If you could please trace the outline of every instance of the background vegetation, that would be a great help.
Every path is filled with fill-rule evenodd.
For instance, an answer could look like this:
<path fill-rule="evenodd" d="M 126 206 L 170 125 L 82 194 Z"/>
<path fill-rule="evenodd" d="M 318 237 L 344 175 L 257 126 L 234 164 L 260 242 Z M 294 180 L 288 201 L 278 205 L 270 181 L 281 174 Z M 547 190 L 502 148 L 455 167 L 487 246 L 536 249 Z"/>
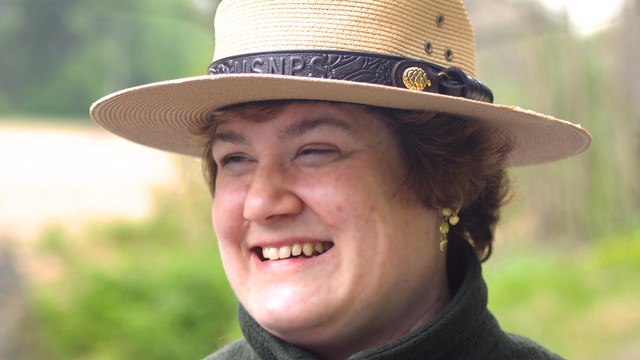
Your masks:
<path fill-rule="evenodd" d="M 640 1 L 627 1 L 626 11 L 614 27 L 588 36 L 578 36 L 570 30 L 565 17 L 548 14 L 533 2 L 487 1 L 466 3 L 476 26 L 478 45 L 478 77 L 493 87 L 497 103 L 516 104 L 582 124 L 595 135 L 591 150 L 579 157 L 553 164 L 512 170 L 516 197 L 504 211 L 504 225 L 499 228 L 496 252 L 485 268 L 490 290 L 490 306 L 506 329 L 532 337 L 569 358 L 640 358 L 640 311 L 638 306 L 640 275 L 640 104 L 640 24 Z M 235 300 L 222 273 L 208 215 L 209 197 L 200 181 L 184 174 L 181 187 L 157 191 L 155 211 L 144 221 L 114 220 L 91 224 L 79 232 L 70 232 L 62 225 L 50 228 L 37 239 L 37 258 L 48 265 L 57 275 L 45 281 L 35 281 L 24 286 L 31 315 L 23 329 L 24 346 L 15 357 L 67 359 L 149 359 L 200 358 L 239 335 L 235 322 Z M 87 105 L 105 94 L 128 86 L 204 73 L 212 54 L 211 18 L 217 1 L 157 0 L 131 1 L 117 0 L 0 0 L 0 116 L 47 116 L 88 123 Z M 186 160 L 177 160 L 185 174 L 192 174 L 194 164 Z"/>
<path fill-rule="evenodd" d="M 109 92 L 127 87 L 184 76 L 201 75 L 205 72 L 212 54 L 213 39 L 209 20 L 218 1 L 200 1 L 204 4 L 200 8 L 188 0 L 138 0 L 134 2 L 123 0 L 0 0 L 0 47 L 3 51 L 0 57 L 0 113 L 14 113 L 51 116 L 62 115 L 86 119 L 87 105 Z"/>
<path fill-rule="evenodd" d="M 39 255 L 53 263 L 62 275 L 33 289 L 33 303 L 41 348 L 28 356 L 62 359 L 190 359 L 203 358 L 216 348 L 240 336 L 235 324 L 236 302 L 223 273 L 210 223 L 209 200 L 201 183 L 191 177 L 191 182 L 185 181 L 179 190 L 158 192 L 154 214 L 142 221 L 113 221 L 92 224 L 79 233 L 72 234 L 59 227 L 53 227 L 44 232 L 39 240 Z"/>

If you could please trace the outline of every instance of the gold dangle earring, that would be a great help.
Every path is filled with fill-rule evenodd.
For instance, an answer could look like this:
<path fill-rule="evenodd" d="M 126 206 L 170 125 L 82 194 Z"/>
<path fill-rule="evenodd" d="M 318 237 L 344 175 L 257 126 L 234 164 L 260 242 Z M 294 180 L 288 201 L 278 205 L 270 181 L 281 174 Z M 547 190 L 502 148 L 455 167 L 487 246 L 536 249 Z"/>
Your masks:
<path fill-rule="evenodd" d="M 457 210 L 449 208 L 443 208 L 442 211 L 443 218 L 441 223 L 439 227 L 440 235 L 441 233 L 440 240 L 440 251 L 444 253 L 446 250 L 448 243 L 448 233 L 450 229 L 450 225 L 454 226 L 459 223 L 459 218 L 457 212 Z"/>

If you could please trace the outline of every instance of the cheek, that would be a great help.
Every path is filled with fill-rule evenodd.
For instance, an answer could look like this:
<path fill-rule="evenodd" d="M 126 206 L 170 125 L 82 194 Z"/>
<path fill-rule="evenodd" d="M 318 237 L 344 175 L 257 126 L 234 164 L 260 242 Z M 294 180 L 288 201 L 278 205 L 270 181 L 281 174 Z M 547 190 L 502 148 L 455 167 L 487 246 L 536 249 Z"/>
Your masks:
<path fill-rule="evenodd" d="M 244 291 L 247 287 L 246 285 L 247 277 L 246 268 L 241 264 L 245 264 L 243 257 L 242 245 L 245 234 L 245 226 L 242 209 L 242 200 L 241 192 L 237 191 L 229 191 L 229 189 L 218 189 L 212 203 L 212 221 L 215 234 L 217 239 L 223 266 L 228 279 L 236 294 L 240 297 L 244 297 Z"/>
<path fill-rule="evenodd" d="M 212 222 L 218 241 L 224 242 L 235 241 L 244 225 L 243 210 L 243 201 L 244 197 L 241 189 L 221 189 L 216 192 L 212 202 Z"/>
<path fill-rule="evenodd" d="M 376 201 L 380 199 L 379 188 L 368 181 L 366 175 L 359 176 L 365 172 L 346 169 L 351 171 L 335 171 L 310 178 L 301 179 L 298 184 L 300 190 L 298 194 L 305 203 L 312 211 L 320 216 L 327 225 L 334 228 L 346 223 L 359 224 L 370 222 L 370 215 L 377 208 Z"/>

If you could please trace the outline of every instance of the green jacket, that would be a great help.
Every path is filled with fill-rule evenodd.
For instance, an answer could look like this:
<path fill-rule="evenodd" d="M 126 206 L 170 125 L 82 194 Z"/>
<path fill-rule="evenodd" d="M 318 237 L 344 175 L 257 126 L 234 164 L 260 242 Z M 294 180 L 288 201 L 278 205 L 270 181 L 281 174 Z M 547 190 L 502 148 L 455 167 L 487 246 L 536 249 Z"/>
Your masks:
<path fill-rule="evenodd" d="M 401 360 L 439 359 L 562 359 L 555 354 L 526 338 L 504 332 L 496 320 L 487 308 L 487 288 L 482 276 L 480 264 L 470 245 L 466 243 L 455 243 L 451 241 L 448 248 L 448 274 L 451 291 L 454 295 L 452 300 L 442 313 L 420 328 L 402 338 L 390 343 L 352 355 L 349 360 L 363 359 L 374 360 L 403 359 Z M 317 359 L 314 355 L 274 337 L 254 321 L 241 305 L 239 311 L 239 322 L 245 338 L 232 343 L 206 358 L 205 360 L 307 360 Z"/>

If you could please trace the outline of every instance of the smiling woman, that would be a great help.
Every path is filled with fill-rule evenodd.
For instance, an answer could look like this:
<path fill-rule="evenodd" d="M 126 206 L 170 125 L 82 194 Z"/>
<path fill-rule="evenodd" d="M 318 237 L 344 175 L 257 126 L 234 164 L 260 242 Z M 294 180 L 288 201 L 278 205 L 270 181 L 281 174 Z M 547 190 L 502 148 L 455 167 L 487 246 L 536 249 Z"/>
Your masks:
<path fill-rule="evenodd" d="M 437 240 L 438 212 L 403 194 L 402 181 L 406 167 L 395 139 L 379 116 L 359 106 L 322 103 L 301 103 L 288 106 L 264 121 L 257 123 L 250 118 L 230 118 L 218 125 L 217 132 L 238 134 L 229 142 L 213 135 L 212 152 L 217 170 L 213 208 L 213 219 L 226 271 L 236 293 L 249 314 L 276 336 L 331 358 L 342 358 L 359 350 L 374 346 L 379 339 L 391 340 L 442 310 L 449 298 L 443 258 L 439 254 L 437 241 L 413 241 L 424 236 Z M 301 247 L 318 247 L 321 251 L 308 251 L 305 256 L 263 259 L 254 252 L 255 248 L 269 248 L 288 253 L 288 248 Z M 331 291 L 319 291 L 316 285 L 321 281 L 331 285 Z M 405 272 L 415 274 L 412 278 L 398 281 Z M 415 291 L 423 287 L 431 291 Z"/>
<path fill-rule="evenodd" d="M 439 255 L 438 209 L 453 202 L 466 210 L 459 215 L 465 220 L 450 233 L 451 241 L 464 241 L 464 236 L 473 241 L 480 256 L 488 256 L 497 210 L 507 192 L 503 166 L 509 144 L 491 142 L 486 130 L 473 121 L 386 109 L 334 103 L 277 101 L 242 105 L 217 112 L 211 123 L 203 132 L 209 139 L 203 158 L 214 198 L 213 221 L 219 239 L 226 271 L 244 308 L 264 327 L 281 338 L 332 358 L 346 358 L 349 354 L 397 339 L 442 311 L 450 300 L 444 257 Z M 477 232 L 466 224 L 483 222 L 477 215 L 482 211 L 490 215 L 482 224 L 487 232 Z M 332 284 L 332 292 L 320 292 L 312 285 L 320 280 Z M 454 150 L 458 144 L 467 144 L 462 152 Z M 420 142 L 427 145 L 415 150 Z"/>
<path fill-rule="evenodd" d="M 505 167 L 554 161 L 580 153 L 590 145 L 590 134 L 576 125 L 522 108 L 492 104 L 492 90 L 474 78 L 474 39 L 470 23 L 461 1 L 413 0 L 400 7 L 392 0 L 331 1 L 317 0 L 223 0 L 216 15 L 216 53 L 207 76 L 168 81 L 120 91 L 98 101 L 91 109 L 95 121 L 117 134 L 149 146 L 202 157 L 213 199 L 212 218 L 226 275 L 240 303 L 239 318 L 244 337 L 214 353 L 208 359 L 556 359 L 557 355 L 528 339 L 504 332 L 487 308 L 487 291 L 479 262 L 490 257 L 494 228 L 508 190 Z"/>

